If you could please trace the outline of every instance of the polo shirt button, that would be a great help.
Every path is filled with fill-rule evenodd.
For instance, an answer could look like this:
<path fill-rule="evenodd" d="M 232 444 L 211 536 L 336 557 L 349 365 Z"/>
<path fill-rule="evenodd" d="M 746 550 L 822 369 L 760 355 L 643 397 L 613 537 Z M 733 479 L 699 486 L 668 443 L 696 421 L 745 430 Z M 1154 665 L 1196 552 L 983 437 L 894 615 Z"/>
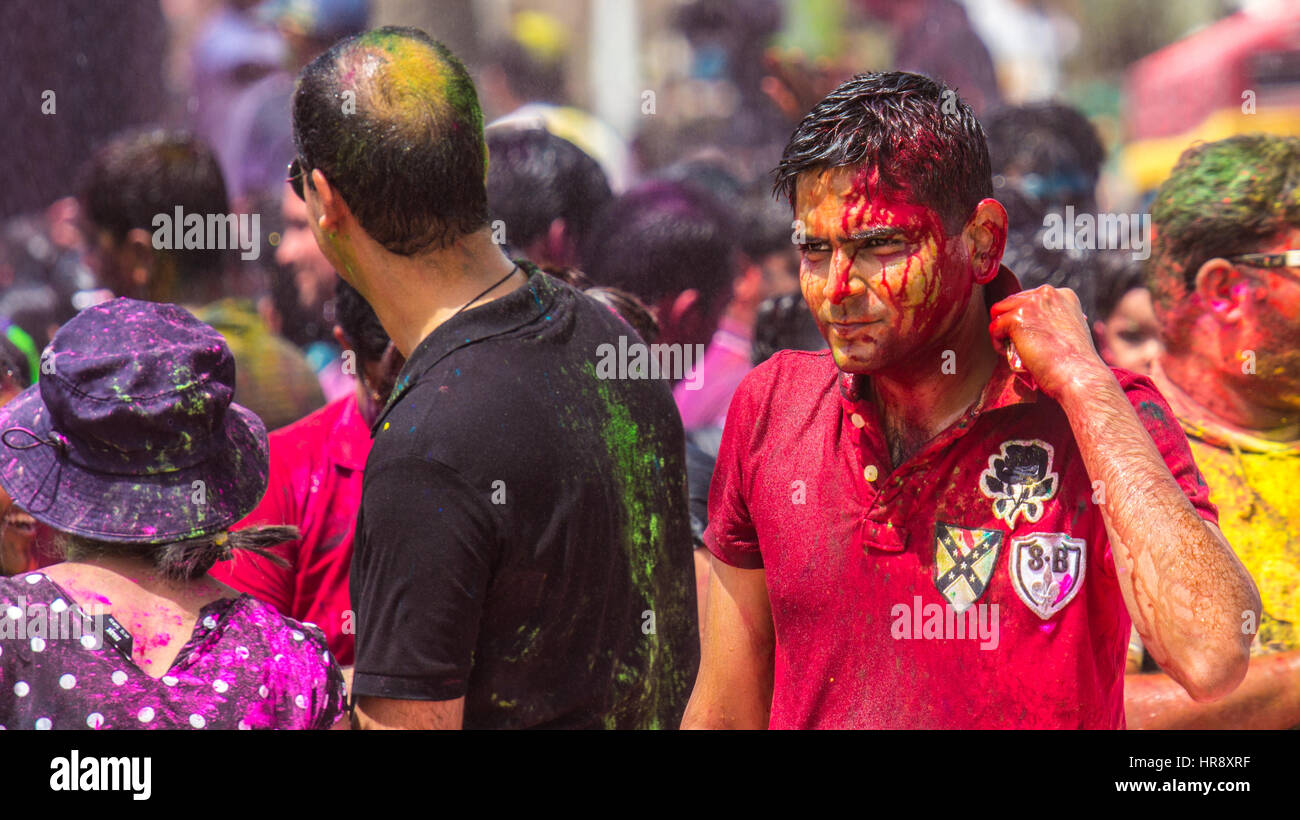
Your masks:
<path fill-rule="evenodd" d="M 859 414 L 855 412 L 851 415 L 850 419 L 853 425 L 859 429 L 865 427 L 865 419 Z"/>
<path fill-rule="evenodd" d="M 866 481 L 873 482 L 878 478 L 878 471 L 876 465 L 867 465 L 864 469 L 863 474 Z"/>

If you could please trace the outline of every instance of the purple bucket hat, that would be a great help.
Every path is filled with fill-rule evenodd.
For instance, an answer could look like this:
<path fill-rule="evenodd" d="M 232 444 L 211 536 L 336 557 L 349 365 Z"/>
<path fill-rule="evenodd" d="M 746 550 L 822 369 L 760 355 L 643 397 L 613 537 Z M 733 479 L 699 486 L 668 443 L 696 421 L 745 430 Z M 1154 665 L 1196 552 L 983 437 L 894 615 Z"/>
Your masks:
<path fill-rule="evenodd" d="M 117 298 L 81 311 L 58 331 L 43 354 L 40 381 L 0 409 L 0 485 L 28 514 L 58 530 L 102 541 L 160 544 L 221 532 L 248 514 L 262 497 L 268 480 L 268 447 L 265 426 L 255 413 L 232 402 L 236 364 L 222 335 L 176 305 Z"/>

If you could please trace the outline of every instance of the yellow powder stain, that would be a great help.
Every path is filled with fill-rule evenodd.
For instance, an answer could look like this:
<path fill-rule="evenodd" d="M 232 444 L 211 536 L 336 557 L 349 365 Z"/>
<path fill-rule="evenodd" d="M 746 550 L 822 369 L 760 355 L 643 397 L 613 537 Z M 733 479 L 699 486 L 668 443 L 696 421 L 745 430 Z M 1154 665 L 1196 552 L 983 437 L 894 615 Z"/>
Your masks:
<path fill-rule="evenodd" d="M 1300 524 L 1300 452 L 1288 450 L 1273 452 L 1252 452 L 1219 447 L 1191 438 L 1189 442 L 1196 462 L 1210 488 L 1211 499 L 1218 507 L 1220 528 L 1259 588 L 1264 611 L 1254 652 L 1273 652 L 1300 649 Z"/>

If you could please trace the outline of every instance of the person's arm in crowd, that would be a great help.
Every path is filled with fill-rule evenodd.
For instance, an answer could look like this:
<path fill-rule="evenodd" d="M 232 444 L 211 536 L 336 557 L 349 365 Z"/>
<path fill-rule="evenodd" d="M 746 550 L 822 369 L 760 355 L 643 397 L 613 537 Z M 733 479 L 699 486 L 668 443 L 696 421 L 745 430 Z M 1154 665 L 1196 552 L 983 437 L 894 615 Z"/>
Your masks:
<path fill-rule="evenodd" d="M 711 562 L 700 670 L 682 722 L 682 729 L 764 729 L 768 726 L 773 690 L 775 637 L 764 570 L 735 568 L 714 557 Z"/>
<path fill-rule="evenodd" d="M 1128 729 L 1287 729 L 1300 726 L 1300 650 L 1271 655 L 1252 657 L 1244 682 L 1228 696 L 1212 703 L 1199 703 L 1191 699 L 1177 682 L 1163 673 L 1131 674 L 1125 676 L 1125 706 Z"/>
<path fill-rule="evenodd" d="M 1104 491 L 1096 496 L 1110 541 L 1119 585 L 1130 615 L 1149 652 L 1196 701 L 1208 701 L 1224 697 L 1240 683 L 1247 672 L 1251 635 L 1242 629 L 1243 622 L 1258 622 L 1261 605 L 1256 586 L 1217 526 L 1203 519 L 1189 501 L 1119 383 L 1096 353 L 1076 296 L 1072 291 L 1044 286 L 1012 295 L 992 307 L 991 336 L 1000 347 L 1010 340 L 1029 374 L 1036 380 L 1041 390 L 1060 404 L 1069 421 L 1088 474 Z"/>
<path fill-rule="evenodd" d="M 405 729 L 458 730 L 462 728 L 464 697 L 445 701 L 430 701 L 400 700 L 363 696 L 358 699 L 354 719 L 356 728 L 366 730 Z"/>

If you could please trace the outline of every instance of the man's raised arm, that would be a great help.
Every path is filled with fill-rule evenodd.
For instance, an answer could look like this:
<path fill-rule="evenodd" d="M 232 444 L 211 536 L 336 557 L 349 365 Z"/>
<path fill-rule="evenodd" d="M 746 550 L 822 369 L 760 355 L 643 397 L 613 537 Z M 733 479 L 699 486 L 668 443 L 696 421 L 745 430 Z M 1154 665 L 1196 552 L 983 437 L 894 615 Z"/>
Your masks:
<path fill-rule="evenodd" d="M 1102 491 L 1096 498 L 1110 538 L 1119 584 L 1132 621 L 1152 656 L 1197 701 L 1215 700 L 1231 692 L 1246 676 L 1252 632 L 1242 626 L 1259 622 L 1261 604 L 1256 586 L 1217 526 L 1200 517 L 1182 490 L 1117 380 L 1096 354 L 1076 296 L 1071 291 L 1044 286 L 1009 297 L 991 308 L 990 334 L 998 345 L 1011 340 L 1026 369 L 1066 413 L 1089 476 Z"/>

